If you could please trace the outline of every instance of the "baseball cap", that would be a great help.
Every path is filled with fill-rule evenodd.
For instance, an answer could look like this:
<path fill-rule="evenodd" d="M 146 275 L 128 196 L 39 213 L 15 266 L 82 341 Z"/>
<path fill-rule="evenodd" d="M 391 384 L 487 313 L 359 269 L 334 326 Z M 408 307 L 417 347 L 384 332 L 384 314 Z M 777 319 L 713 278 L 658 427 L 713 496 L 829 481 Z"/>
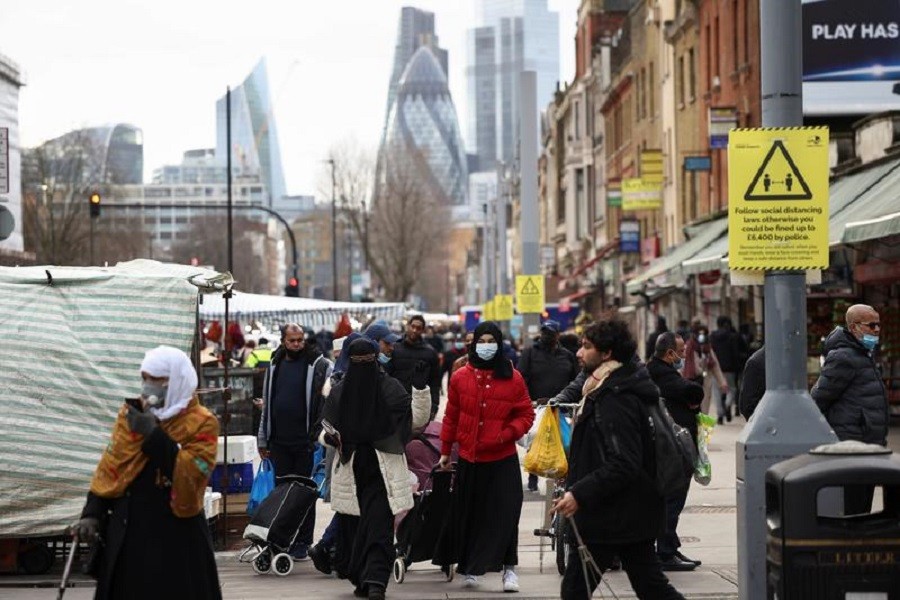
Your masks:
<path fill-rule="evenodd" d="M 542 323 L 541 328 L 542 330 L 546 330 L 551 331 L 555 333 L 560 333 L 560 325 L 557 321 L 553 320 L 547 320 Z"/>
<path fill-rule="evenodd" d="M 399 341 L 401 338 L 393 332 L 384 324 L 376 322 L 369 326 L 364 332 L 364 336 L 376 342 L 382 341 L 382 340 L 389 344 L 393 344 Z"/>

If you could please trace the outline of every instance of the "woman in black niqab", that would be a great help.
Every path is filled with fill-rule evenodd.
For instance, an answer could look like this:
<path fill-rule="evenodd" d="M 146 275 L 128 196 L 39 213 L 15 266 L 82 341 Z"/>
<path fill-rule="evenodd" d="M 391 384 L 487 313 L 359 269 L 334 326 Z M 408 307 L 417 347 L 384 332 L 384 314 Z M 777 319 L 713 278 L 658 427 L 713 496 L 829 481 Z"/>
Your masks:
<path fill-rule="evenodd" d="M 385 375 L 380 371 L 376 360 L 377 349 L 369 340 L 361 338 L 352 342 L 349 347 L 349 367 L 342 383 L 338 422 L 334 424 L 341 436 L 341 462 L 346 463 L 358 446 L 372 443 L 394 435 L 396 427 L 387 403 L 381 392 L 380 378 Z"/>

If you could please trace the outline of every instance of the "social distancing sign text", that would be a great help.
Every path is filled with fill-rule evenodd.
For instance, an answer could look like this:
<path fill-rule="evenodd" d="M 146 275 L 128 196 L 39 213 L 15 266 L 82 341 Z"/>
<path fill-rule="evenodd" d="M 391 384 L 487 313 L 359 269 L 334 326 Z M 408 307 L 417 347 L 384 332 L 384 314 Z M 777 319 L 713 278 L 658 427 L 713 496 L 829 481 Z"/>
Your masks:
<path fill-rule="evenodd" d="M 728 156 L 729 190 L 729 268 L 753 270 L 785 269 L 796 270 L 826 269 L 828 265 L 828 202 L 829 198 L 828 127 L 782 128 L 732 129 L 729 135 Z"/>
<path fill-rule="evenodd" d="M 516 277 L 516 307 L 519 314 L 542 314 L 545 308 L 544 277 L 541 275 L 520 275 Z"/>

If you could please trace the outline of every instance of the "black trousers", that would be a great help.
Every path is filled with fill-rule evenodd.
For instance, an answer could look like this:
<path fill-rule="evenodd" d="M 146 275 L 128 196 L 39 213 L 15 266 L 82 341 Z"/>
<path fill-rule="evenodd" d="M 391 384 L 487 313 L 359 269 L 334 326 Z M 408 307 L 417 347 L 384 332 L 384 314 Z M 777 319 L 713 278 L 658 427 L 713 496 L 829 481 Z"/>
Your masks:
<path fill-rule="evenodd" d="M 665 499 L 666 519 L 664 532 L 657 540 L 656 550 L 660 557 L 672 557 L 678 550 L 681 545 L 677 532 L 677 528 L 681 512 L 684 508 L 688 494 L 690 483 L 689 479 L 683 490 L 668 495 Z"/>
<path fill-rule="evenodd" d="M 386 589 L 390 577 L 393 563 L 396 553 L 394 546 L 394 518 L 388 501 L 386 489 L 375 450 L 369 444 L 357 448 L 354 458 L 353 471 L 357 489 L 357 498 L 360 508 L 360 516 L 357 523 L 349 564 L 349 578 L 357 587 L 367 591 L 372 584 Z"/>
<path fill-rule="evenodd" d="M 638 598 L 652 600 L 684 600 L 683 596 L 671 585 L 663 572 L 654 548 L 653 539 L 642 542 L 616 545 L 596 544 L 588 544 L 587 547 L 600 569 L 606 572 L 611 566 L 615 556 L 619 556 L 621 563 Z M 588 571 L 587 582 L 577 547 L 573 546 L 569 561 L 561 585 L 561 600 L 581 600 L 589 598 L 600 582 L 600 578 Z"/>
<path fill-rule="evenodd" d="M 307 477 L 311 476 L 313 465 L 313 445 L 288 446 L 272 442 L 269 447 L 270 455 L 274 468 L 276 478 L 286 475 L 299 475 Z M 314 503 L 301 527 L 296 542 L 312 546 L 315 521 L 315 505 Z"/>

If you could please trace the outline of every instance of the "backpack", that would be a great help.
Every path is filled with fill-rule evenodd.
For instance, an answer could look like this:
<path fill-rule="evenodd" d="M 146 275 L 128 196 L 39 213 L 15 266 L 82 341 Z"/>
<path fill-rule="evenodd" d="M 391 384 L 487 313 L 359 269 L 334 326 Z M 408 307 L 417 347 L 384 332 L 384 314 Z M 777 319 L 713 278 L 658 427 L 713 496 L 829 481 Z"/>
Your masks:
<path fill-rule="evenodd" d="M 661 397 L 657 403 L 649 406 L 643 405 L 646 412 L 650 440 L 653 450 L 655 470 L 654 479 L 657 491 L 664 497 L 684 488 L 689 484 L 697 458 L 697 454 L 690 431 L 675 423 L 665 406 L 664 401 Z"/>

